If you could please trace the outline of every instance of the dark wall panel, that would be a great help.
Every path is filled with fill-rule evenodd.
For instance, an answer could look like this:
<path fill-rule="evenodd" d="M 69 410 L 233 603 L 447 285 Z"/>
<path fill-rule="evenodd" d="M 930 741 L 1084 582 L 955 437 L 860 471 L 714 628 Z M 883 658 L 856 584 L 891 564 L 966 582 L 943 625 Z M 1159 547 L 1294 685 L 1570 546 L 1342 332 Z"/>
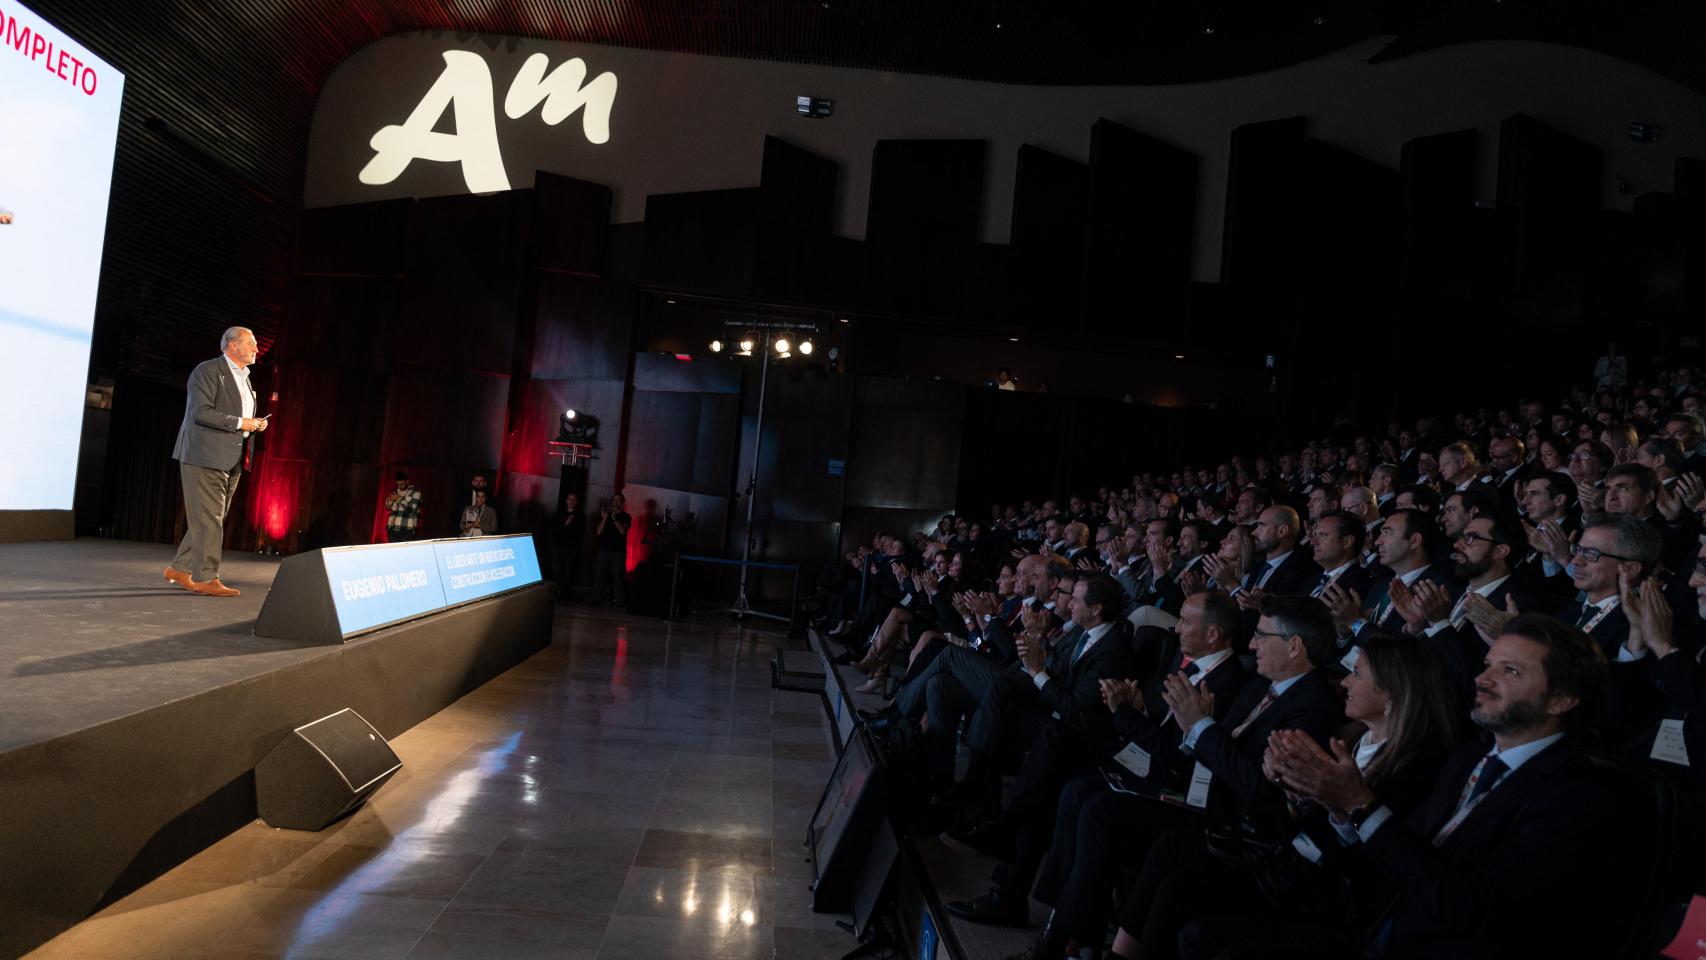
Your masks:
<path fill-rule="evenodd" d="M 1602 157 L 1600 149 L 1520 113 L 1504 119 L 1500 127 L 1497 208 L 1510 249 L 1511 291 L 1562 300 L 1581 296 L 1583 268 L 1601 189 Z"/>
<path fill-rule="evenodd" d="M 914 510 L 943 510 L 952 506 L 957 486 L 965 388 L 956 384 L 866 376 L 858 382 L 847 483 L 848 506 Z"/>
<path fill-rule="evenodd" d="M 631 355 L 631 341 L 636 305 L 635 289 L 626 285 L 559 274 L 539 274 L 531 376 L 537 379 L 625 380 Z"/>
<path fill-rule="evenodd" d="M 1238 126 L 1232 133 L 1222 243 L 1220 282 L 1254 287 L 1283 286 L 1291 282 L 1300 255 L 1290 241 L 1303 210 L 1298 184 L 1303 181 L 1303 149 L 1307 119 L 1298 116 Z"/>
<path fill-rule="evenodd" d="M 874 151 L 866 234 L 867 256 L 867 295 L 872 306 L 904 309 L 945 316 L 956 312 L 978 237 L 986 144 L 983 140 L 879 140 Z"/>
<path fill-rule="evenodd" d="M 281 366 L 273 389 L 278 396 L 274 426 L 264 437 L 268 455 L 287 459 L 316 460 L 351 463 L 375 460 L 387 429 L 388 391 L 385 377 L 345 368 L 298 363 Z"/>
<path fill-rule="evenodd" d="M 1466 295 L 1473 287 L 1477 259 L 1470 221 L 1474 210 L 1476 130 L 1470 129 L 1416 138 L 1404 143 L 1401 153 L 1403 236 L 1402 283 L 1406 290 L 1422 293 Z"/>
<path fill-rule="evenodd" d="M 1091 333 L 1126 332 L 1135 318 L 1117 306 L 1131 302 L 1132 290 L 1185 284 L 1190 278 L 1198 160 L 1195 154 L 1102 118 L 1092 126 L 1089 183 L 1089 235 L 1086 266 L 1090 303 L 1085 315 Z"/>
<path fill-rule="evenodd" d="M 474 469 L 497 466 L 506 426 L 505 409 L 509 378 L 476 371 L 451 370 L 400 363 L 390 378 L 386 407 L 386 423 L 381 460 L 390 463 Z"/>
<path fill-rule="evenodd" d="M 293 278 L 286 293 L 287 332 L 262 359 L 273 364 L 306 363 L 343 366 L 379 374 L 388 369 L 393 356 L 393 332 L 400 280 L 389 278 L 305 275 Z"/>
<path fill-rule="evenodd" d="M 401 276 L 407 268 L 410 226 L 416 200 L 398 199 L 380 202 L 327 207 L 307 210 L 301 214 L 295 254 L 297 273 L 368 276 Z"/>
<path fill-rule="evenodd" d="M 533 189 L 533 216 L 532 220 L 534 264 L 538 269 L 590 276 L 600 275 L 604 269 L 605 247 L 612 200 L 612 189 L 604 185 L 539 171 Z"/>
<path fill-rule="evenodd" d="M 627 482 L 696 493 L 722 496 L 728 493 L 739 398 L 732 394 L 670 393 L 636 390 L 631 399 L 625 477 Z"/>
<path fill-rule="evenodd" d="M 517 191 L 482 196 L 443 197 L 418 200 L 410 234 L 410 256 L 391 338 L 397 359 L 438 366 L 466 368 L 507 375 L 510 370 L 531 191 Z"/>
<path fill-rule="evenodd" d="M 831 295 L 833 277 L 831 237 L 839 167 L 836 163 L 772 136 L 765 136 L 754 257 L 753 294 L 761 299 L 823 301 Z"/>
<path fill-rule="evenodd" d="M 746 296 L 753 287 L 754 255 L 761 192 L 758 187 L 685 193 L 652 195 L 647 198 L 645 233 L 645 259 L 641 278 L 646 284 L 679 290 Z"/>
<path fill-rule="evenodd" d="M 1081 314 L 1085 248 L 1089 237 L 1090 167 L 1026 143 L 1018 149 L 1015 179 L 1010 251 L 980 249 L 977 288 L 973 294 L 993 288 L 986 300 L 1008 302 L 1014 323 L 1040 331 L 1058 328 L 1065 318 L 1075 322 Z M 980 303 L 980 314 L 989 308 Z"/>

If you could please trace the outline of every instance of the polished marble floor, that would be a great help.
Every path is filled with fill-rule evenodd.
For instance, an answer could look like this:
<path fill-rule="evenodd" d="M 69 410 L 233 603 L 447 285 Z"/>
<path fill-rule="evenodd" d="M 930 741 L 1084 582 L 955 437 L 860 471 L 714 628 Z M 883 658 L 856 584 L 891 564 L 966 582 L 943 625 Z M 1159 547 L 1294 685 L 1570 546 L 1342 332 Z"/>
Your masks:
<path fill-rule="evenodd" d="M 320 834 L 249 825 L 30 954 L 28 960 L 277 957 L 298 960 L 470 958 L 599 958 L 837 958 L 855 945 L 830 917 L 809 912 L 810 870 L 800 842 L 833 760 L 820 699 L 770 688 L 768 665 L 780 636 L 711 620 L 682 625 L 572 608 L 559 614 L 552 646 L 392 741 L 406 766 L 366 807 Z"/>

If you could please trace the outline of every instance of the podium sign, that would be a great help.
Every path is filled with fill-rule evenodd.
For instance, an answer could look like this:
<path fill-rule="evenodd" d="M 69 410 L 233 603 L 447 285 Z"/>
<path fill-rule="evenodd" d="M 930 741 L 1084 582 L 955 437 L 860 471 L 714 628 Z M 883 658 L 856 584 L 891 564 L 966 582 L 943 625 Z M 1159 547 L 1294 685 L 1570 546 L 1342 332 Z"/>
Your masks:
<path fill-rule="evenodd" d="M 531 535 L 512 535 L 330 548 L 286 558 L 257 620 L 256 635 L 336 643 L 367 632 L 541 582 L 542 578 Z"/>

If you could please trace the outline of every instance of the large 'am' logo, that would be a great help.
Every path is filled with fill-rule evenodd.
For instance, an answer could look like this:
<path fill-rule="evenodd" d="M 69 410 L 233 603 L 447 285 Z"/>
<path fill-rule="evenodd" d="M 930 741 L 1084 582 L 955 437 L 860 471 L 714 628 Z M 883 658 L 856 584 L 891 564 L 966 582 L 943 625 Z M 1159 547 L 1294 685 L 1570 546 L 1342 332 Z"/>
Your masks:
<path fill-rule="evenodd" d="M 376 154 L 357 175 L 363 184 L 380 185 L 392 182 L 416 159 L 460 163 L 469 192 L 484 193 L 510 189 L 497 138 L 492 77 L 484 58 L 470 51 L 443 51 L 445 69 L 402 125 L 385 125 L 369 141 Z M 586 84 L 587 67 L 580 58 L 571 58 L 547 74 L 548 56 L 537 52 L 527 58 L 513 80 L 504 101 L 504 113 L 511 119 L 521 119 L 542 103 L 541 120 L 553 126 L 582 110 L 582 131 L 590 143 L 603 144 L 609 140 L 609 122 L 618 84 L 616 75 L 605 71 Z M 447 109 L 454 110 L 455 134 L 433 131 Z"/>

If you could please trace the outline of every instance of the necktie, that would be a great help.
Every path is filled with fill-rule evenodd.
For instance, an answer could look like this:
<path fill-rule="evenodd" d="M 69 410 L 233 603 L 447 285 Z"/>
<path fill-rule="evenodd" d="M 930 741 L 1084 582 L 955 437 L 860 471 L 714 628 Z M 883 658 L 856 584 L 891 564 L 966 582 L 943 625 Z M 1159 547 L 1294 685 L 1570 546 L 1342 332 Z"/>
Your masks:
<path fill-rule="evenodd" d="M 1592 603 L 1584 602 L 1582 610 L 1575 624 L 1578 627 L 1584 627 L 1598 611 L 1598 607 Z"/>
<path fill-rule="evenodd" d="M 1275 688 L 1270 684 L 1263 697 L 1241 724 L 1232 731 L 1232 737 L 1237 738 L 1249 728 L 1254 722 L 1276 698 Z"/>
<path fill-rule="evenodd" d="M 1074 647 L 1070 663 L 1075 666 L 1081 656 L 1090 637 L 1090 632 L 1087 630 L 1082 632 Z"/>
<path fill-rule="evenodd" d="M 1187 678 L 1193 677 L 1200 672 L 1200 665 L 1193 661 L 1186 659 L 1182 664 L 1180 672 Z"/>
<path fill-rule="evenodd" d="M 1262 589 L 1277 567 L 1276 564 L 1268 563 L 1253 587 Z"/>
<path fill-rule="evenodd" d="M 1322 595 L 1329 584 L 1329 575 L 1324 571 L 1311 593 L 1311 597 L 1318 598 Z"/>
<path fill-rule="evenodd" d="M 1508 765 L 1497 756 L 1488 756 L 1484 761 L 1480 774 L 1469 794 L 1466 803 L 1473 803 L 1493 787 L 1509 770 Z"/>

